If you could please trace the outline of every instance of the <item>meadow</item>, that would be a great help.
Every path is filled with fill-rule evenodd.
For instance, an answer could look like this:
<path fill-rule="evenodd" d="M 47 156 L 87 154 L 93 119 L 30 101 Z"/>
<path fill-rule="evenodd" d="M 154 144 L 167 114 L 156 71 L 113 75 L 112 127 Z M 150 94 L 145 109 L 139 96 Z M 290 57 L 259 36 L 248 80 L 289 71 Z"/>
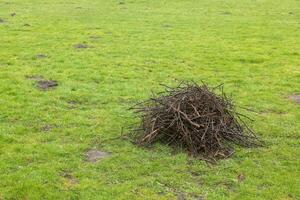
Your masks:
<path fill-rule="evenodd" d="M 150 0 L 53 0 L 49 1 L 27 0 L 0 0 L 0 199 L 180 199 L 244 199 L 300 200 L 300 108 L 298 98 L 300 94 L 300 0 Z M 146 99 L 163 88 L 160 84 L 174 85 L 183 80 L 199 82 L 204 81 L 212 86 L 224 83 L 224 89 L 239 106 L 250 108 L 256 112 L 241 111 L 255 120 L 249 124 L 267 144 L 264 148 L 237 148 L 234 155 L 213 165 L 189 156 L 183 151 L 177 151 L 163 144 L 156 144 L 149 148 L 142 148 L 119 136 L 130 132 L 130 126 L 140 121 L 127 109 L 137 102 Z M 97 162 L 87 162 L 85 153 L 90 150 L 98 150 L 110 154 Z M 54 80 L 57 85 L 47 89 L 36 85 L 42 80 Z"/>

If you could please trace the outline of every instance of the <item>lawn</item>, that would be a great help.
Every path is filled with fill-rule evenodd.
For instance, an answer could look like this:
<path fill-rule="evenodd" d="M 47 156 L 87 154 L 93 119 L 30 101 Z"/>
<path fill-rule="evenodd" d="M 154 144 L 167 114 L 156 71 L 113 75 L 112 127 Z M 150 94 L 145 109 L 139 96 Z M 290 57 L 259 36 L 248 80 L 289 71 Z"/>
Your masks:
<path fill-rule="evenodd" d="M 300 108 L 298 103 L 291 100 L 288 96 L 300 94 L 300 0 L 153 0 L 52 0 L 48 1 L 28 0 L 0 0 L 0 199 L 181 199 L 267 199 L 295 200 L 300 198 Z M 118 138 L 123 130 L 124 134 L 128 133 L 131 125 L 139 121 L 128 109 L 133 104 L 149 97 L 152 91 L 162 91 L 162 84 L 175 85 L 182 80 L 204 81 L 213 86 L 224 83 L 226 91 L 239 106 L 251 108 L 256 112 L 240 111 L 252 117 L 255 121 L 249 124 L 267 143 L 267 147 L 251 149 L 236 148 L 236 152 L 231 158 L 222 160 L 215 166 L 191 157 L 182 151 L 176 151 L 162 144 L 156 144 L 150 148 L 139 148 L 126 139 Z M 97 162 L 87 162 L 85 157 L 87 151 L 93 149 L 109 152 L 109 156 Z M 47 90 L 39 89 L 36 83 L 43 79 L 57 81 L 57 86 Z"/>

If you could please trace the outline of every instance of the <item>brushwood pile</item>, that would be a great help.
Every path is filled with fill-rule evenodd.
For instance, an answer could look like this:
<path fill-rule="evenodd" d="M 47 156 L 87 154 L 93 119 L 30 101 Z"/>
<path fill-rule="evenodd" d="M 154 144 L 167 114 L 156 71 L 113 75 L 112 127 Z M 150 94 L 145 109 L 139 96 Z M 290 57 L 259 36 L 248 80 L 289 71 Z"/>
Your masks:
<path fill-rule="evenodd" d="M 141 120 L 139 127 L 135 130 L 138 144 L 143 145 L 149 145 L 156 142 L 160 142 L 185 149 L 191 155 L 206 159 L 215 160 L 228 157 L 233 154 L 235 145 L 246 147 L 262 146 L 262 141 L 256 135 L 253 130 L 249 127 L 245 121 L 249 121 L 247 116 L 241 114 L 236 111 L 236 107 L 232 100 L 226 96 L 223 90 L 223 84 L 212 88 L 205 84 L 187 83 L 182 83 L 175 87 L 164 86 L 164 91 L 154 95 L 147 100 L 137 104 L 132 108 L 137 115 Z"/>

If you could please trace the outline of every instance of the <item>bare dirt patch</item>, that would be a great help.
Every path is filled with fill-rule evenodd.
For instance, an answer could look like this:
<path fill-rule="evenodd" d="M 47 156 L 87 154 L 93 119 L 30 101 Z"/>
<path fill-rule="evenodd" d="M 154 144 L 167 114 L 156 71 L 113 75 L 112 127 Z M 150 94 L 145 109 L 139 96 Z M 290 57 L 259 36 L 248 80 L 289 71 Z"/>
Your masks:
<path fill-rule="evenodd" d="M 296 94 L 292 95 L 290 95 L 289 94 L 288 99 L 294 102 L 295 103 L 300 104 L 300 94 Z"/>
<path fill-rule="evenodd" d="M 16 16 L 16 13 L 14 12 L 10 14 L 12 18 L 13 17 Z"/>
<path fill-rule="evenodd" d="M 58 86 L 58 85 L 57 81 L 51 80 L 38 80 L 37 83 L 37 87 L 42 90 L 46 90 L 53 89 Z"/>
<path fill-rule="evenodd" d="M 238 182 L 243 182 L 246 178 L 244 174 L 243 173 L 239 173 L 241 174 L 238 174 L 237 178 Z"/>
<path fill-rule="evenodd" d="M 96 162 L 104 158 L 108 157 L 111 153 L 101 151 L 95 150 L 90 150 L 86 152 L 85 156 L 87 157 L 84 159 L 88 162 Z"/>
<path fill-rule="evenodd" d="M 43 132 L 48 132 L 52 130 L 55 126 L 56 125 L 47 124 L 43 126 L 39 129 Z"/>
<path fill-rule="evenodd" d="M 0 18 L 0 23 L 5 23 L 6 21 L 5 20 Z"/>
<path fill-rule="evenodd" d="M 89 48 L 89 46 L 85 44 L 76 44 L 75 43 L 74 48 L 79 49 L 84 49 Z"/>

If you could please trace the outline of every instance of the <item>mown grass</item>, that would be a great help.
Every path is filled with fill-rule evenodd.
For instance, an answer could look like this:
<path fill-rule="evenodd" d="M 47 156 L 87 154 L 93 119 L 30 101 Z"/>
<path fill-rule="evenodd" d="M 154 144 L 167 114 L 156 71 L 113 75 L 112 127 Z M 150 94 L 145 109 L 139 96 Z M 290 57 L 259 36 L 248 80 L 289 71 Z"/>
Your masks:
<path fill-rule="evenodd" d="M 209 199 L 300 199 L 300 122 L 300 105 L 288 100 L 288 95 L 300 93 L 300 2 L 296 0 L 245 0 L 241 1 L 205 0 L 155 0 L 151 1 L 137 0 L 54 0 L 48 1 L 26 0 L 0 0 L 0 102 L 0 199 Z M 152 91 L 161 91 L 160 83 L 175 85 L 180 80 L 205 81 L 213 86 L 225 82 L 225 89 L 239 105 L 258 111 L 249 115 L 256 120 L 251 125 L 269 145 L 265 148 L 255 149 L 238 149 L 232 158 L 220 161 L 217 165 L 211 166 L 200 160 L 190 158 L 183 152 L 174 153 L 172 149 L 158 144 L 150 149 L 139 148 L 126 140 L 108 140 L 119 135 L 123 126 L 127 132 L 129 125 L 138 121 L 127 109 L 135 102 L 149 97 Z M 36 88 L 35 83 L 29 76 L 39 76 L 58 81 L 59 87 L 44 92 Z M 88 148 L 111 152 L 111 156 L 96 163 L 84 162 L 84 156 Z M 89 48 L 75 49 L 75 44 L 86 44 Z M 45 54 L 47 58 L 35 57 L 39 54 Z"/>

